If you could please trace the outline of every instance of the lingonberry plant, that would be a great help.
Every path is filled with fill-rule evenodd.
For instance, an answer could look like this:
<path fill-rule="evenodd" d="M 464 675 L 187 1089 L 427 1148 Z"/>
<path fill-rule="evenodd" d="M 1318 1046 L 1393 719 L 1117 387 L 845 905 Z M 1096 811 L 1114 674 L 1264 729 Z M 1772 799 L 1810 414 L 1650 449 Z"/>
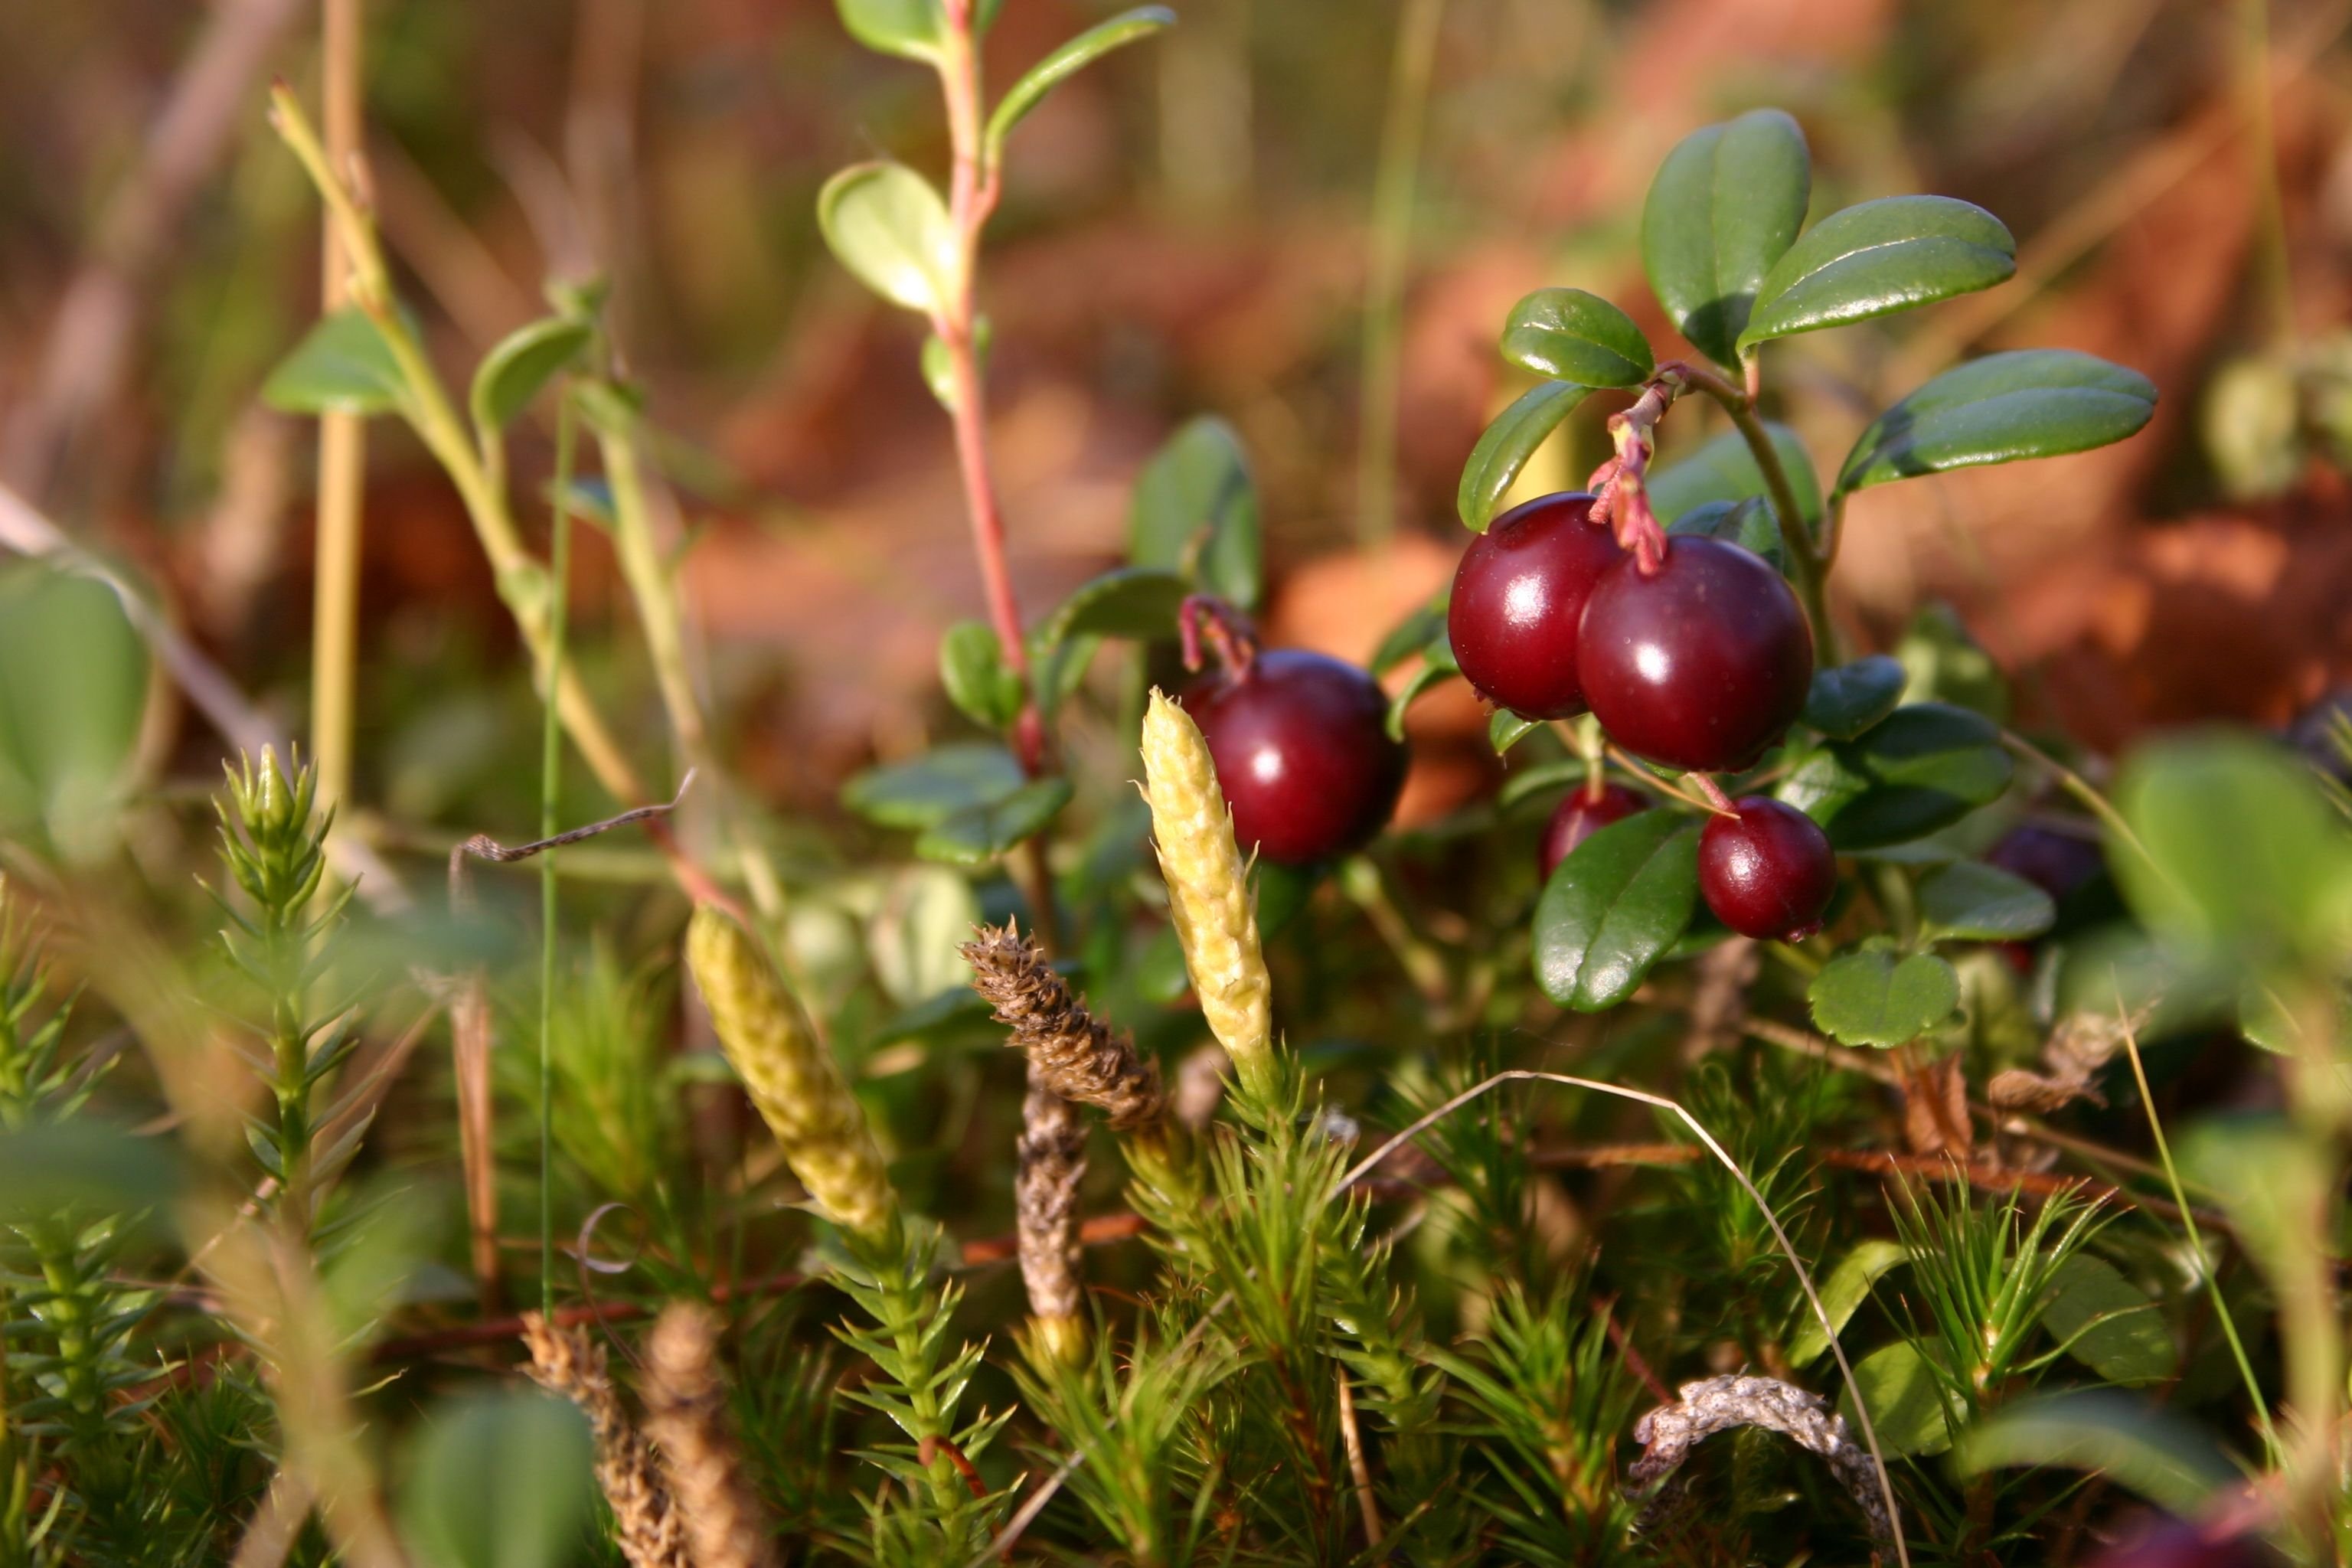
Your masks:
<path fill-rule="evenodd" d="M 653 398 L 626 378 L 598 279 L 572 277 L 451 396 L 395 287 L 359 171 L 331 161 L 289 89 L 273 118 L 337 225 L 352 287 L 269 381 L 281 407 L 402 417 L 458 490 L 541 694 L 538 836 L 449 833 L 446 918 L 303 765 L 265 751 L 229 772 L 210 902 L 110 869 L 167 854 L 131 813 L 152 616 L 94 563 L 0 580 L 0 1563 L 746 1565 L 774 1563 L 2137 1564 L 2352 1560 L 2352 1405 L 2341 1276 L 2352 1033 L 2352 723 L 2314 759 L 2246 733 L 2168 739 L 2116 765 L 2012 725 L 2005 679 L 1947 611 L 1896 629 L 1841 619 L 1832 581 L 1853 498 L 1905 479 L 2120 442 L 2151 418 L 2155 388 L 2136 372 L 2067 350 L 1994 352 L 1937 375 L 1873 418 L 1828 469 L 1784 340 L 1868 324 L 2007 279 L 2015 247 L 1992 214 L 1942 196 L 1884 196 L 1814 218 L 1810 151 L 1794 120 L 1767 110 L 1690 132 L 1659 168 L 1640 219 L 1659 341 L 1591 291 L 1543 288 L 1508 314 L 1503 358 L 1535 377 L 1465 458 L 1459 568 L 1361 667 L 1269 638 L 1262 508 L 1239 436 L 1213 417 L 1181 427 L 1135 481 L 1124 560 L 1041 612 L 1020 604 L 992 454 L 982 247 L 1023 120 L 1067 76 L 1174 20 L 1150 5 L 1083 31 L 991 98 L 982 70 L 999 0 L 837 0 L 858 42 L 937 77 L 945 179 L 878 158 L 826 184 L 814 219 L 847 272 L 922 323 L 918 356 L 956 458 L 985 616 L 941 631 L 941 739 L 856 773 L 823 832 L 773 819 L 740 783 L 677 590 Z M 640 632 L 653 740 L 606 722 L 611 693 L 568 653 L 572 521 L 605 530 Z M 1412 703 L 1458 675 L 1487 702 L 1497 789 L 1400 822 Z M 1581 490 L 1524 498 L 1537 456 L 1595 397 L 1611 453 Z M 536 411 L 554 436 L 543 553 L 508 447 Z M 569 845 L 635 828 L 656 853 L 600 862 L 655 889 L 589 889 Z M 496 868 L 529 858 L 541 875 L 537 952 L 503 939 L 530 910 Z M 680 784 L 666 803 L 635 752 L 662 740 Z M 201 921 L 226 929 L 196 963 L 163 937 Z M 420 1075 L 416 1046 L 446 1017 L 447 1068 Z M 135 1039 L 152 1071 L 109 1073 Z"/>

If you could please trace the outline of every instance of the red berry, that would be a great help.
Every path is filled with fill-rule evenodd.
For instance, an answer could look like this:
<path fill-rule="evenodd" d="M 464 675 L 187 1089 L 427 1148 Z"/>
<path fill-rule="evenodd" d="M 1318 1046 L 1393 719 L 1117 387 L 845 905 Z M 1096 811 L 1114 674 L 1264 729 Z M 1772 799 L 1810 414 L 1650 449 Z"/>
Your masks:
<path fill-rule="evenodd" d="M 2103 874 L 2105 868 L 2104 853 L 2095 840 L 2026 823 L 2007 832 L 1985 855 L 1986 861 L 2040 888 L 2055 902 L 2062 902 Z"/>
<path fill-rule="evenodd" d="M 1294 865 L 1311 863 L 1360 848 L 1380 832 L 1395 806 L 1405 772 L 1407 750 L 1385 732 L 1387 698 L 1369 674 L 1339 660 L 1299 648 L 1258 652 L 1245 675 L 1223 674 L 1186 693 L 1183 704 L 1202 731 L 1230 806 L 1237 842 L 1245 853 L 1254 846 L 1266 859 Z"/>
<path fill-rule="evenodd" d="M 1547 824 L 1540 843 L 1540 865 L 1542 879 L 1548 882 L 1557 867 L 1573 849 L 1594 832 L 1648 806 L 1644 797 L 1622 784 L 1608 784 L 1596 798 L 1582 785 L 1559 803 Z"/>
<path fill-rule="evenodd" d="M 1769 797 L 1750 795 L 1735 802 L 1738 816 L 1712 816 L 1700 834 L 1697 883 L 1709 909 L 1736 932 L 1759 939 L 1800 940 L 1818 930 L 1836 885 L 1835 857 L 1824 831 L 1801 811 Z"/>
<path fill-rule="evenodd" d="M 1581 714 L 1589 703 L 1579 675 L 1576 637 L 1588 596 L 1600 574 L 1628 556 L 1607 527 L 1590 521 L 1593 496 L 1562 492 L 1526 502 L 1504 513 L 1467 547 L 1458 566 L 1449 605 L 1447 631 L 1463 675 L 1489 701 L 1532 720 L 1556 719 Z"/>
<path fill-rule="evenodd" d="M 1803 613 L 1787 583 L 1762 558 L 1727 542 L 1694 535 L 1670 537 L 1657 571 L 1645 575 L 1631 558 L 1612 568 L 1593 585 L 1578 637 L 1576 658 L 1593 712 L 1618 744 L 1652 761 L 1690 771 L 1734 771 L 1749 766 L 1801 711 L 1812 676 L 1814 648 Z"/>

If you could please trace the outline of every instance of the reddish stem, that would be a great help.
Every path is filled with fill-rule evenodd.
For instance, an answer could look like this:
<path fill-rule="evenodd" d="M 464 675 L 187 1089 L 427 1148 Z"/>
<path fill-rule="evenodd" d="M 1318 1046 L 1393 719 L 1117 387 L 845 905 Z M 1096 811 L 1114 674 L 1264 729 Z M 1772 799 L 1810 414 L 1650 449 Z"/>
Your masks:
<path fill-rule="evenodd" d="M 1213 595 L 1191 595 L 1182 601 L 1179 614 L 1180 638 L 1184 667 L 1188 671 L 1198 672 L 1204 663 L 1202 643 L 1204 635 L 1229 680 L 1246 679 L 1253 670 L 1258 647 L 1255 628 L 1244 615 Z"/>
<path fill-rule="evenodd" d="M 1686 775 L 1716 811 L 1736 816 L 1738 813 L 1734 803 L 1710 775 L 1703 772 L 1695 772 Z"/>

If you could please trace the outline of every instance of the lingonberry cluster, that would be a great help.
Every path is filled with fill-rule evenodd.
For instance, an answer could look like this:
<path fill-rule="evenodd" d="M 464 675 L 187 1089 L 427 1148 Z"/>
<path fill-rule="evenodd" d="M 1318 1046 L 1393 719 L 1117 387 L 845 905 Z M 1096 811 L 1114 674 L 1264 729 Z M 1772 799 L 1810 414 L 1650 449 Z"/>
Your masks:
<path fill-rule="evenodd" d="M 1813 642 L 1802 607 L 1778 570 L 1740 545 L 1705 536 L 1664 537 L 1631 480 L 1610 476 L 1624 488 L 1612 530 L 1604 503 L 1590 493 L 1540 497 L 1502 515 L 1464 552 L 1447 609 L 1448 639 L 1464 675 L 1487 701 L 1528 720 L 1559 720 L 1590 711 L 1617 745 L 1646 761 L 1695 773 L 1719 808 L 1700 842 L 1699 888 L 1710 909 L 1733 931 L 1761 938 L 1797 938 L 1817 929 L 1835 886 L 1835 862 L 1826 834 L 1801 812 L 1759 795 L 1727 803 L 1704 775 L 1750 768 L 1802 710 L 1813 671 Z M 1621 785 L 1602 784 L 1596 771 L 1591 784 L 1563 802 L 1545 832 L 1540 851 L 1545 878 L 1591 833 L 1641 808 L 1642 798 Z"/>

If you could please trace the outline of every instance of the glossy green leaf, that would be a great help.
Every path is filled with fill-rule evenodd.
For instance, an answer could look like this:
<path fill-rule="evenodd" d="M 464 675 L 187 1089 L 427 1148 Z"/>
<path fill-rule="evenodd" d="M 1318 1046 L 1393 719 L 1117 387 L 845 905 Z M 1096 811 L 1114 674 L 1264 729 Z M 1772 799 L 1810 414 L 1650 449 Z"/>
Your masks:
<path fill-rule="evenodd" d="M 2055 906 L 2048 894 L 2034 884 L 1998 868 L 1977 861 L 1957 861 L 1930 871 L 1921 881 L 1916 893 L 1924 934 L 1931 940 L 2021 941 L 2042 934 L 2055 922 Z"/>
<path fill-rule="evenodd" d="M 1602 828 L 1579 845 L 1555 870 L 1538 901 L 1532 924 L 1535 975 L 1545 993 L 1559 1005 L 1587 1012 L 1601 1011 L 1622 1001 L 1687 927 L 1696 904 L 1698 826 L 1685 816 L 1666 811 L 1644 811 Z"/>
<path fill-rule="evenodd" d="M 1769 503 L 1759 495 L 1738 501 L 1709 500 L 1681 513 L 1666 529 L 1668 534 L 1712 538 L 1737 544 L 1761 557 L 1780 571 L 1785 567 L 1782 538 Z"/>
<path fill-rule="evenodd" d="M 1002 647 L 994 630 L 983 622 L 964 619 L 950 626 L 940 642 L 940 661 L 941 682 L 950 700 L 964 714 L 987 729 L 1000 731 L 1010 728 L 1021 710 L 1024 695 L 1021 679 L 1004 662 Z"/>
<path fill-rule="evenodd" d="M 1540 726 L 1540 721 L 1523 718 L 1507 710 L 1498 710 L 1489 716 L 1489 742 L 1497 755 L 1505 754 L 1522 739 Z"/>
<path fill-rule="evenodd" d="M 1068 778 L 1056 776 L 1033 780 L 1001 798 L 968 806 L 939 821 L 918 837 L 913 850 L 923 858 L 964 866 L 978 866 L 992 861 L 1043 828 L 1073 798 L 1074 787 Z"/>
<path fill-rule="evenodd" d="M 520 415 L 544 386 L 579 356 L 593 336 L 590 322 L 571 318 L 545 318 L 520 328 L 495 345 L 478 366 L 470 389 L 470 409 L 477 426 L 485 431 L 501 431 Z"/>
<path fill-rule="evenodd" d="M 2042 1310 L 2040 1322 L 2068 1352 L 2110 1384 L 2128 1386 L 2160 1382 L 2171 1376 L 2179 1366 L 2179 1352 L 2157 1303 L 2105 1260 L 2079 1251 L 2067 1258 L 2053 1273 L 2050 1295 Z"/>
<path fill-rule="evenodd" d="M 1648 490 L 1654 511 L 1668 526 L 1695 509 L 1713 501 L 1735 502 L 1765 496 L 1767 487 L 1742 435 L 1735 429 L 1713 437 L 1685 458 L 1661 467 L 1648 478 Z M 1787 426 L 1767 421 L 1766 429 L 1781 461 L 1804 523 L 1809 529 L 1819 522 L 1823 509 L 1817 477 L 1801 438 Z"/>
<path fill-rule="evenodd" d="M 1462 473 L 1457 490 L 1457 511 L 1463 523 L 1474 531 L 1484 532 L 1501 502 L 1533 454 L 1591 389 L 1588 386 L 1562 381 L 1546 381 L 1522 395 L 1491 423 L 1476 442 Z"/>
<path fill-rule="evenodd" d="M 820 227 L 837 260 L 864 284 L 886 300 L 919 313 L 935 314 L 947 300 L 955 267 L 956 247 L 950 215 L 936 188 L 913 170 L 889 160 L 851 165 L 834 175 L 820 191 L 817 206 Z"/>
<path fill-rule="evenodd" d="M 399 1510 L 406 1542 L 416 1560 L 441 1568 L 554 1568 L 570 1562 L 595 1511 L 594 1450 L 586 1421 L 570 1403 L 544 1393 L 515 1390 L 460 1396 L 435 1406 L 417 1435 Z"/>
<path fill-rule="evenodd" d="M 1913 615 L 1894 653 L 1907 672 L 1904 698 L 1906 702 L 1945 702 L 1977 712 L 1999 723 L 2006 722 L 2011 710 L 2008 676 L 1976 640 L 1951 605 L 1938 601 L 1924 605 Z"/>
<path fill-rule="evenodd" d="M 1891 714 L 1902 699 L 1907 674 L 1900 662 L 1887 655 L 1870 655 L 1842 666 L 1821 668 L 1814 673 L 1801 717 L 1804 723 L 1834 740 L 1853 740 Z"/>
<path fill-rule="evenodd" d="M 2151 418 L 2157 400 L 2156 385 L 2138 373 L 2074 350 L 2032 350 L 1990 354 L 1936 377 L 1885 411 L 1861 435 L 1843 468 L 1837 488 L 1845 492 L 1917 475 L 2078 452 L 2119 441 L 2138 431 Z"/>
<path fill-rule="evenodd" d="M 1902 956 L 1884 947 L 1870 947 L 1843 954 L 1823 967 L 1809 985 L 1808 996 L 1815 1026 L 1842 1043 L 1855 1046 L 1894 1047 L 1908 1044 L 1951 1016 L 1959 1000 L 1958 980 L 1951 965 L 1938 955 L 1923 952 Z"/>
<path fill-rule="evenodd" d="M 2000 221 L 1971 204 L 1939 196 L 1907 195 L 1866 202 L 1830 215 L 1800 237 L 1766 275 L 1738 346 L 1743 351 L 1762 341 L 1868 319 L 1993 286 L 2010 278 L 2015 270 L 2015 242 Z"/>
<path fill-rule="evenodd" d="M 2227 1489 L 2240 1487 L 2244 1478 L 2204 1427 L 2142 1400 L 2113 1390 L 2090 1389 L 2030 1398 L 2000 1411 L 1965 1435 L 1957 1460 L 1966 1473 L 2009 1467 L 2057 1467 L 2092 1472 L 2182 1518 L 2198 1518 Z"/>
<path fill-rule="evenodd" d="M 1654 373 L 1651 349 L 1637 325 L 1622 310 L 1597 295 L 1570 288 L 1548 288 L 1528 294 L 1510 311 L 1500 342 L 1504 358 L 1547 378 L 1594 387 L 1635 386 Z"/>
<path fill-rule="evenodd" d="M 1032 68 L 1009 89 L 988 121 L 986 142 L 992 162 L 1000 157 L 1008 133 L 1061 82 L 1108 52 L 1175 25 L 1176 15 L 1164 5 L 1153 5 L 1133 9 L 1097 24 L 1063 44 Z"/>
<path fill-rule="evenodd" d="M 1909 1259 L 1907 1250 L 1896 1241 L 1871 1237 L 1859 1242 L 1819 1283 L 1819 1293 L 1831 1324 L 1841 1331 L 1870 1293 L 1874 1281 Z M 1786 1352 L 1791 1366 L 1803 1367 L 1827 1352 L 1830 1341 L 1820 1321 L 1808 1311 L 1800 1317 L 1796 1330 L 1790 1337 Z"/>
<path fill-rule="evenodd" d="M 1094 578 L 1073 592 L 1039 629 L 1034 639 L 1041 647 L 1053 648 L 1075 637 L 1091 635 L 1145 639 L 1176 637 L 1180 607 L 1191 590 L 1186 579 L 1169 570 L 1129 566 L 1113 569 Z"/>
<path fill-rule="evenodd" d="M 1247 460 L 1237 434 L 1223 420 L 1205 416 L 1188 422 L 1152 458 L 1137 479 L 1130 510 L 1129 554 L 1131 564 L 1180 573 L 1205 591 L 1244 609 L 1255 605 L 1263 588 L 1259 502 Z"/>
<path fill-rule="evenodd" d="M 1779 787 L 1778 797 L 1815 817 L 1841 850 L 1864 850 L 1902 844 L 1949 825 L 2000 796 L 2013 777 L 2014 761 L 2000 742 L 1998 729 L 1979 715 L 1943 704 L 1925 703 L 1904 706 L 1853 741 L 1831 743 L 1803 758 Z"/>
<path fill-rule="evenodd" d="M 932 63 L 940 57 L 946 35 L 946 21 L 940 0 L 836 0 L 837 12 L 845 28 L 862 46 L 879 52 Z"/>
<path fill-rule="evenodd" d="M 881 826 L 925 829 L 961 811 L 1003 800 L 1022 786 L 1025 778 L 1019 763 L 1004 747 L 985 743 L 964 743 L 940 747 L 907 761 L 869 769 L 853 776 L 843 787 L 842 799 L 846 807 Z"/>
<path fill-rule="evenodd" d="M 282 413 L 307 415 L 335 413 L 371 416 L 399 408 L 406 384 L 390 349 L 372 318 L 356 307 L 347 307 L 320 320 L 291 353 L 274 368 L 261 387 L 262 401 Z"/>
<path fill-rule="evenodd" d="M 1792 119 L 1779 110 L 1760 110 L 1695 132 L 1677 143 L 1661 164 L 1644 203 L 1641 238 L 1643 262 L 1653 290 L 1684 336 L 1705 354 L 1727 366 L 1736 363 L 1736 344 L 1766 274 L 1796 240 L 1810 202 L 1810 157 L 1802 132 Z"/>
<path fill-rule="evenodd" d="M 1903 1340 L 1872 1353 L 1854 1366 L 1854 1384 L 1841 1395 L 1840 1409 L 1853 1426 L 1853 1403 L 1857 1392 L 1866 1404 L 1881 1447 L 1890 1458 L 1911 1456 L 1927 1457 L 1946 1452 L 1964 1414 L 1954 1395 L 1945 1387 L 1938 1372 L 1916 1342 Z"/>
<path fill-rule="evenodd" d="M 2158 742 L 2129 759 L 2116 789 L 2115 801 L 2147 851 L 2147 860 L 2117 847 L 2109 860 L 2131 910 L 2152 929 L 2175 939 L 2248 952 L 2291 948 L 2331 963 L 2352 924 L 2352 834 L 2330 806 L 2307 767 L 2281 747 L 2247 736 L 2218 732 Z"/>
<path fill-rule="evenodd" d="M 148 703 L 152 675 L 150 653 L 112 587 L 93 578 L 23 562 L 0 572 L 0 837 L 31 839 L 79 861 L 111 849 Z"/>

